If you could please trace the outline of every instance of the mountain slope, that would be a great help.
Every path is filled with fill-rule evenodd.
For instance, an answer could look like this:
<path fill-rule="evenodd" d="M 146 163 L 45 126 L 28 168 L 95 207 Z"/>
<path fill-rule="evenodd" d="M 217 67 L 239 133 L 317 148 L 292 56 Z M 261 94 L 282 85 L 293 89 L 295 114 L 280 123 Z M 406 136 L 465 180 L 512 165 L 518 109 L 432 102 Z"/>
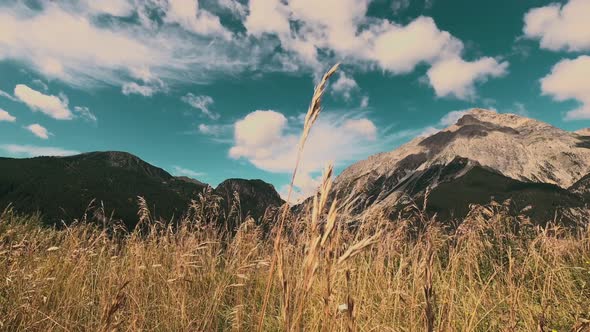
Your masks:
<path fill-rule="evenodd" d="M 510 114 L 501 114 L 475 108 L 458 120 L 456 124 L 427 137 L 419 137 L 393 151 L 372 156 L 347 168 L 335 181 L 334 189 L 339 197 L 356 198 L 357 206 L 355 212 L 359 213 L 372 206 L 389 208 L 396 205 L 400 197 L 409 196 L 416 199 L 423 196 L 427 188 L 431 188 L 431 210 L 444 214 L 464 215 L 469 203 L 487 203 L 493 196 L 496 200 L 519 197 L 520 205 L 529 204 L 536 205 L 537 218 L 544 218 L 554 212 L 553 205 L 578 206 L 584 203 L 580 198 L 565 190 L 590 171 L 590 148 L 588 137 L 556 128 L 542 122 Z M 474 183 L 474 178 L 481 179 Z"/>
<path fill-rule="evenodd" d="M 273 186 L 261 180 L 229 179 L 219 184 L 213 192 L 223 198 L 223 207 L 228 215 L 232 208 L 234 202 L 239 205 L 242 219 L 249 215 L 255 219 L 261 218 L 264 214 L 267 208 L 280 207 L 284 202 Z M 239 199 L 237 202 L 234 198 L 234 193 L 238 194 Z"/>
<path fill-rule="evenodd" d="M 41 212 L 48 223 L 58 223 L 62 220 L 69 222 L 76 218 L 81 218 L 91 200 L 96 199 L 96 204 L 103 202 L 107 212 L 113 212 L 113 217 L 124 221 L 128 227 L 133 227 L 137 220 L 137 196 L 144 196 L 154 215 L 168 220 L 174 216 L 179 216 L 184 213 L 191 199 L 196 198 L 208 185 L 193 179 L 173 176 L 164 170 L 149 164 L 137 157 L 125 152 L 93 152 L 67 157 L 41 157 L 25 159 L 0 158 L 0 210 L 10 204 L 18 211 L 25 213 Z M 248 203 L 253 206 L 252 214 L 260 216 L 259 205 Z M 261 195 L 268 195 L 266 187 L 263 194 L 248 194 L 254 199 Z"/>

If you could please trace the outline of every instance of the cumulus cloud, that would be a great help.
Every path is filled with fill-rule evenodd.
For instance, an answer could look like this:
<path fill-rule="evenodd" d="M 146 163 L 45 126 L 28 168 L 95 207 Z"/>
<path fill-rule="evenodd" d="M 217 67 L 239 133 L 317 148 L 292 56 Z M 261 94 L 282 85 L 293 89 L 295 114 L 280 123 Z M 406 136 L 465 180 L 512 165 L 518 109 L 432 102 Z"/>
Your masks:
<path fill-rule="evenodd" d="M 590 56 L 583 55 L 573 59 L 566 59 L 559 62 L 552 68 L 551 73 L 541 79 L 541 90 L 544 95 L 552 96 L 557 101 L 575 100 L 581 103 L 579 107 L 568 112 L 565 117 L 567 120 L 590 119 Z"/>
<path fill-rule="evenodd" d="M 354 117 L 350 114 L 338 115 L 325 112 L 322 117 L 318 120 L 310 134 L 303 153 L 300 165 L 300 174 L 294 183 L 298 192 L 309 196 L 317 187 L 317 177 L 312 176 L 323 169 L 326 164 L 332 162 L 338 165 L 365 157 L 382 149 L 382 144 L 385 140 L 380 142 L 377 138 L 378 132 L 376 127 L 372 121 L 363 117 Z M 234 159 L 245 159 L 251 162 L 256 167 L 267 171 L 281 173 L 290 173 L 294 166 L 297 153 L 301 123 L 300 119 L 289 119 L 279 112 L 268 110 L 258 110 L 249 114 L 235 123 L 234 128 L 234 142 L 229 152 L 229 156 Z"/>
<path fill-rule="evenodd" d="M 234 0 L 214 2 L 191 0 L 159 0 L 145 1 L 117 0 L 95 1 L 84 0 L 80 2 L 47 2 L 39 9 L 30 9 L 23 5 L 3 5 L 0 14 L 0 59 L 11 59 L 27 64 L 34 70 L 49 78 L 56 78 L 75 86 L 86 87 L 104 84 L 121 86 L 123 93 L 150 96 L 161 90 L 159 85 L 140 80 L 133 72 L 139 68 L 147 68 L 153 76 L 168 85 L 180 82 L 203 83 L 222 75 L 232 75 L 247 70 L 312 72 L 315 76 L 338 59 L 360 69 L 378 69 L 394 74 L 409 73 L 420 64 L 430 65 L 452 57 L 461 57 L 464 47 L 462 42 L 448 32 L 439 29 L 432 18 L 421 16 L 405 24 L 367 15 L 370 0 L 251 0 L 247 3 Z M 223 26 L 217 14 L 229 11 L 242 22 L 247 33 L 233 32 Z M 137 15 L 140 24 L 118 19 L 105 20 L 102 15 L 121 17 Z M 407 1 L 396 1 L 400 9 L 406 6 Z"/>
<path fill-rule="evenodd" d="M 500 77 L 507 74 L 508 62 L 499 62 L 495 59 L 487 57 L 482 58 L 473 62 L 469 62 L 457 57 L 453 57 L 436 63 L 428 70 L 427 75 L 430 83 L 438 97 L 442 97 L 453 96 L 459 99 L 473 99 L 476 95 L 475 88 L 475 84 L 479 82 L 484 82 L 493 77 Z"/>
<path fill-rule="evenodd" d="M 199 7 L 199 0 L 167 0 L 167 7 L 164 11 L 166 21 L 180 24 L 184 29 L 203 35 L 218 35 L 227 39 L 231 39 L 231 33 L 221 25 L 220 18 Z"/>
<path fill-rule="evenodd" d="M 73 118 L 73 114 L 68 107 L 68 100 L 65 98 L 52 95 L 46 95 L 23 84 L 17 84 L 14 90 L 15 97 L 27 105 L 32 111 L 39 111 L 55 119 L 62 120 L 69 120 Z"/>
<path fill-rule="evenodd" d="M 344 59 L 348 63 L 367 68 L 377 68 L 395 74 L 403 74 L 411 72 L 420 64 L 439 65 L 438 71 L 443 70 L 459 59 L 466 68 L 459 68 L 460 80 L 440 83 L 440 78 L 436 81 L 438 90 L 448 96 L 460 96 L 473 93 L 475 81 L 483 82 L 490 77 L 499 77 L 506 69 L 507 63 L 498 63 L 492 58 L 476 59 L 472 62 L 463 61 L 461 57 L 464 47 L 463 43 L 448 32 L 440 30 L 432 18 L 421 16 L 404 25 L 384 19 L 367 16 L 369 0 L 326 0 L 319 3 L 313 0 L 267 1 L 250 1 L 248 17 L 244 23 L 248 33 L 254 36 L 269 35 L 276 36 L 284 49 L 295 56 L 286 58 L 294 62 L 312 69 L 316 72 L 322 70 L 322 57 L 332 53 L 335 58 Z M 343 79 L 342 83 L 349 83 Z M 272 23 L 266 24 L 269 19 Z"/>
<path fill-rule="evenodd" d="M 11 114 L 4 110 L 0 108 L 0 122 L 4 121 L 7 122 L 14 122 L 16 121 L 16 117 L 12 116 Z"/>
<path fill-rule="evenodd" d="M 385 69 L 397 74 L 403 74 L 413 71 L 416 66 L 421 63 L 431 63 L 441 58 L 446 58 L 460 54 L 463 48 L 462 42 L 454 37 L 448 32 L 439 30 L 432 18 L 428 17 L 419 17 L 405 26 L 397 25 L 386 21 L 371 37 L 374 39 L 374 46 L 368 55 L 375 60 Z"/>
<path fill-rule="evenodd" d="M 551 4 L 543 7 L 535 8 L 526 13 L 524 20 L 525 24 L 524 29 L 524 33 L 526 37 L 540 40 L 540 47 L 555 51 L 561 50 L 576 51 L 586 51 L 590 50 L 590 30 L 588 27 L 588 17 L 590 17 L 590 2 L 586 0 L 571 0 L 563 5 L 556 3 Z"/>
<path fill-rule="evenodd" d="M 219 114 L 211 110 L 210 107 L 214 102 L 213 98 L 209 96 L 201 95 L 196 95 L 189 93 L 182 97 L 182 101 L 188 104 L 194 108 L 200 110 L 202 113 L 204 115 L 211 119 L 216 120 L 221 116 Z"/>
<path fill-rule="evenodd" d="M 270 33 L 283 35 L 290 32 L 288 7 L 283 4 L 281 0 L 249 0 L 249 13 L 244 23 L 247 30 L 251 35 L 259 36 L 265 33 Z"/>
<path fill-rule="evenodd" d="M 45 140 L 48 139 L 50 135 L 52 135 L 46 128 L 38 124 L 31 124 L 25 128 L 38 137 Z"/>
<path fill-rule="evenodd" d="M 81 153 L 74 150 L 69 150 L 58 147 L 46 147 L 30 145 L 4 144 L 0 145 L 0 149 L 3 150 L 11 156 L 18 157 L 25 157 L 48 156 L 66 156 L 73 155 Z"/>

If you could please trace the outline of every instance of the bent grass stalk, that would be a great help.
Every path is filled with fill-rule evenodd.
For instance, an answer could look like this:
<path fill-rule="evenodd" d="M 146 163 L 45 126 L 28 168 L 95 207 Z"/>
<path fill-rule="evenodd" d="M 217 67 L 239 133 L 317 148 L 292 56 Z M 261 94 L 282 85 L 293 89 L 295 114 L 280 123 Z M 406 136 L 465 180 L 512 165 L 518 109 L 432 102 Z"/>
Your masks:
<path fill-rule="evenodd" d="M 297 151 L 297 155 L 290 183 L 287 197 L 287 201 L 283 207 L 279 225 L 274 243 L 274 253 L 272 257 L 262 306 L 257 331 L 262 331 L 267 307 L 274 276 L 275 267 L 277 260 L 277 254 L 279 250 L 285 220 L 289 209 L 291 197 L 295 180 L 300 163 L 301 157 L 305 144 L 310 132 L 322 109 L 321 104 L 322 97 L 329 79 L 338 69 L 340 64 L 338 63 L 328 70 L 323 76 L 319 83 L 315 88 L 310 105 L 306 114 L 304 124 Z"/>

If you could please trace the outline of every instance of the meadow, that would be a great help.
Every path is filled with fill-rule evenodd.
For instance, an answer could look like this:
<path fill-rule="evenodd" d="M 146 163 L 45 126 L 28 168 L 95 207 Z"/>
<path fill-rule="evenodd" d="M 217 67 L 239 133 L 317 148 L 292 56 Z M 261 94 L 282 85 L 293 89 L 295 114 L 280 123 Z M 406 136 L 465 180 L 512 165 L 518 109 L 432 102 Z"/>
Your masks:
<path fill-rule="evenodd" d="M 408 211 L 411 216 L 393 222 L 377 215 L 365 218 L 359 227 L 349 227 L 335 211 L 320 214 L 328 223 L 312 225 L 310 216 L 289 220 L 276 250 L 277 222 L 269 234 L 250 219 L 241 224 L 234 235 L 221 231 L 209 218 L 216 204 L 204 195 L 194 205 L 178 228 L 151 219 L 144 209 L 143 226 L 132 232 L 112 226 L 105 228 L 83 220 L 62 228 L 41 226 L 37 216 L 21 217 L 7 209 L 0 218 L 0 329 L 7 331 L 209 331 L 217 330 L 248 331 L 320 330 L 347 331 L 588 331 L 590 314 L 590 228 L 564 229 L 558 226 L 537 226 L 507 214 L 503 205 L 477 206 L 455 231 L 423 216 L 420 211 Z M 264 317 L 262 311 L 272 258 L 277 256 L 276 271 L 272 277 Z"/>
<path fill-rule="evenodd" d="M 562 227 L 558 223 L 534 224 L 525 217 L 511 214 L 506 204 L 494 203 L 484 206 L 474 206 L 466 219 L 450 222 L 426 214 L 422 204 L 410 204 L 395 218 L 376 209 L 357 216 L 350 216 L 351 204 L 342 203 L 331 196 L 333 169 L 327 166 L 317 194 L 302 211 L 294 214 L 287 204 L 278 211 L 270 211 L 260 220 L 242 218 L 238 199 L 228 213 L 221 211 L 219 199 L 206 190 L 193 201 L 182 218 L 173 222 L 154 219 L 146 201 L 138 197 L 138 226 L 128 231 L 99 208 L 76 220 L 55 226 L 44 225 L 39 215 L 22 216 L 8 207 L 0 216 L 0 330 L 13 331 L 419 331 L 590 331 L 590 227 L 583 219 L 577 227 Z M 321 110 L 320 102 L 327 80 L 337 67 L 333 67 L 318 84 L 306 117 L 299 152 Z M 232 230 L 221 225 L 238 225 Z"/>

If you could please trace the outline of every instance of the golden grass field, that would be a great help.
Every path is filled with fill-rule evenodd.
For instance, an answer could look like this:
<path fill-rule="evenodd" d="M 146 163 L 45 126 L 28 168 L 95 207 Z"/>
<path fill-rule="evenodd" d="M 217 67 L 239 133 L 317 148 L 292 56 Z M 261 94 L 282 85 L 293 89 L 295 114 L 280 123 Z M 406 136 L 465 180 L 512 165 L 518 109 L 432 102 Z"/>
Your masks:
<path fill-rule="evenodd" d="M 410 205 L 398 219 L 391 220 L 375 209 L 356 219 L 349 217 L 346 205 L 329 199 L 333 169 L 327 167 L 319 191 L 304 213 L 293 214 L 287 206 L 257 222 L 251 219 L 239 220 L 237 212 L 227 223 L 239 225 L 236 230 L 224 231 L 217 219 L 221 213 L 218 200 L 206 191 L 193 202 L 182 219 L 172 224 L 152 218 L 146 202 L 139 198 L 138 227 L 132 231 L 125 230 L 98 210 L 90 221 L 85 218 L 59 228 L 42 226 L 39 216 L 20 216 L 9 208 L 0 215 L 0 330 L 13 331 L 440 331 L 590 331 L 590 228 L 587 222 L 576 228 L 563 228 L 557 225 L 536 226 L 523 217 L 510 215 L 505 205 L 476 206 L 458 227 L 451 228 L 426 215 L 418 205 Z M 333 67 L 316 88 L 304 127 L 300 149 L 319 114 L 321 96 Z"/>
<path fill-rule="evenodd" d="M 417 211 L 414 217 L 391 222 L 378 217 L 366 219 L 360 228 L 353 230 L 344 226 L 337 213 L 333 230 L 326 234 L 326 225 L 314 229 L 307 219 L 291 220 L 283 233 L 262 331 L 298 330 L 319 331 L 588 331 L 590 314 L 590 229 L 566 230 L 555 226 L 537 227 L 506 214 L 503 206 L 477 207 L 454 233 L 437 223 L 422 219 Z M 276 228 L 267 236 L 250 219 L 241 225 L 234 236 L 225 235 L 206 220 L 209 211 L 197 202 L 178 230 L 147 219 L 142 232 L 129 233 L 81 222 L 63 229 L 40 227 L 36 217 L 20 217 L 7 210 L 0 219 L 0 329 L 7 331 L 254 331 L 258 328 L 271 259 L 274 255 Z"/>

